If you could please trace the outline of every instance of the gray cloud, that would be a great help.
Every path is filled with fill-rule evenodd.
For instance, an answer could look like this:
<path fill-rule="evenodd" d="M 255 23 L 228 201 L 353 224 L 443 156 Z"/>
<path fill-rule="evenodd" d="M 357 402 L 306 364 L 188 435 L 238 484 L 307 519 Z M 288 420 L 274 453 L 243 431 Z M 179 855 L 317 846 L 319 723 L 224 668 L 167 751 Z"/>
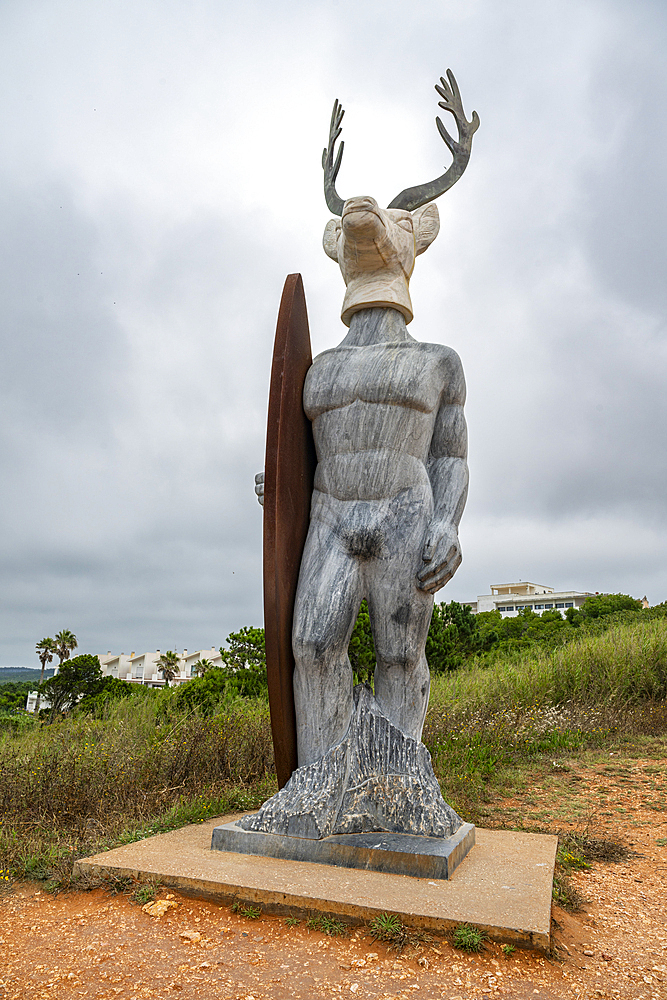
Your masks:
<path fill-rule="evenodd" d="M 442 597 L 469 598 L 502 579 L 529 578 L 555 586 L 629 591 L 657 602 L 667 597 L 665 561 L 665 230 L 665 125 L 659 102 L 665 86 L 665 8 L 652 2 L 459 2 L 375 3 L 253 4 L 114 2 L 99 7 L 60 0 L 30 6 L 6 3 L 0 16 L 0 310 L 3 504 L 0 516 L 0 663 L 32 662 L 34 642 L 62 627 L 74 628 L 86 650 L 219 645 L 230 630 L 261 621 L 261 513 L 252 493 L 253 474 L 261 467 L 273 326 L 285 273 L 303 272 L 316 352 L 339 340 L 342 279 L 319 245 L 325 219 L 319 159 L 334 96 L 347 108 L 340 191 L 384 198 L 440 172 L 448 156 L 436 131 L 434 82 L 449 64 L 456 71 L 468 109 L 477 108 L 482 120 L 467 175 L 441 202 L 442 235 L 418 263 L 412 284 L 416 338 L 449 343 L 460 352 L 468 378 L 472 482 L 463 528 L 465 563 Z"/>

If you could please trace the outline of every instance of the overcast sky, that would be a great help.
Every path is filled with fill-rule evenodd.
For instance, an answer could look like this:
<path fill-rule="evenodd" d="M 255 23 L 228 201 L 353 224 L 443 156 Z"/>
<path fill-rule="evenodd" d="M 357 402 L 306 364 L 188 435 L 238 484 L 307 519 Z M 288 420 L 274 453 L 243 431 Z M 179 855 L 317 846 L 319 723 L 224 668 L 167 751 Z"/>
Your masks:
<path fill-rule="evenodd" d="M 320 161 L 334 97 L 344 104 L 345 153 L 337 188 L 343 197 L 370 193 L 385 205 L 402 189 L 440 174 L 450 157 L 434 126 L 438 98 L 432 86 L 449 66 L 457 75 L 466 108 L 482 118 L 467 173 L 440 201 L 441 235 L 417 263 L 411 286 L 416 339 L 449 344 L 460 353 L 468 382 L 471 488 L 462 526 L 463 566 L 438 599 L 473 599 L 495 583 L 525 579 L 563 589 L 627 592 L 655 603 L 667 599 L 666 431 L 667 425 L 666 253 L 667 7 L 663 0 L 411 0 L 290 0 L 100 0 L 2 0 L 0 6 L 0 335 L 1 591 L 0 664 L 37 664 L 34 644 L 64 627 L 76 632 L 82 652 L 218 647 L 232 629 L 262 623 L 261 510 L 253 495 L 253 476 L 263 465 L 267 393 L 276 314 L 285 274 L 299 270 L 304 277 L 314 353 L 335 345 L 345 333 L 339 317 L 345 285 L 320 245 L 326 220 Z"/>

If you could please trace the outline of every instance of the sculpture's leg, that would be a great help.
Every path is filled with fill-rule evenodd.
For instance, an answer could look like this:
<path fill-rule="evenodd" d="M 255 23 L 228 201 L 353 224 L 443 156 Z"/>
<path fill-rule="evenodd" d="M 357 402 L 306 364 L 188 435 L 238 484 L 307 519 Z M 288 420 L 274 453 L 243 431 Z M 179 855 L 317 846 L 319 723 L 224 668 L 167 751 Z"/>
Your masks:
<path fill-rule="evenodd" d="M 429 509 L 426 504 L 418 513 L 414 507 L 405 509 L 405 518 L 399 512 L 393 530 L 385 536 L 388 550 L 386 557 L 366 568 L 366 588 L 376 653 L 374 684 L 376 701 L 384 715 L 408 736 L 420 740 L 429 697 L 430 675 L 425 653 L 425 646 L 435 598 L 416 587 L 416 573 L 422 565 L 421 553 Z"/>
<path fill-rule="evenodd" d="M 353 708 L 353 678 L 347 650 L 359 607 L 363 596 L 360 575 L 356 562 L 342 547 L 337 536 L 329 526 L 317 520 L 312 520 L 304 549 L 295 604 L 293 636 L 293 648 L 295 660 L 294 689 L 299 767 L 315 761 L 344 738 L 348 730 Z"/>

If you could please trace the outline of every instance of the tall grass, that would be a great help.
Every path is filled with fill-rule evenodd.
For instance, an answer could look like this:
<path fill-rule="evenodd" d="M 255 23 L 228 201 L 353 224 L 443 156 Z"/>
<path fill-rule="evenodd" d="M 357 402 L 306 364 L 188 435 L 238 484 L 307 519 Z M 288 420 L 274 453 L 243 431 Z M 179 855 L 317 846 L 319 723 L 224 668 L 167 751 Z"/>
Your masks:
<path fill-rule="evenodd" d="M 170 713 L 168 698 L 126 698 L 107 707 L 101 718 L 75 714 L 17 735 L 0 734 L 0 854 L 3 866 L 25 867 L 26 851 L 59 852 L 61 847 L 79 852 L 126 837 L 145 827 L 177 825 L 210 814 L 214 802 L 219 810 L 254 807 L 275 791 L 272 744 L 266 703 L 240 701 L 208 718 L 195 713 Z"/>
<path fill-rule="evenodd" d="M 524 651 L 497 661 L 490 669 L 477 662 L 454 673 L 433 677 L 430 711 L 462 714 L 474 711 L 495 712 L 501 709 L 562 705 L 569 702 L 587 706 L 606 704 L 617 706 L 636 705 L 644 701 L 667 698 L 667 624 L 662 618 L 635 626 L 621 626 L 601 634 L 583 634 L 581 638 L 553 651 Z"/>
<path fill-rule="evenodd" d="M 490 666 L 480 661 L 451 674 L 433 677 L 431 695 L 423 736 L 446 799 L 465 816 L 478 822 L 486 786 L 503 770 L 525 766 L 538 758 L 603 745 L 619 734 L 664 733 L 667 729 L 667 622 L 662 619 L 634 625 L 621 625 L 607 632 L 583 633 L 579 639 L 554 650 L 538 650 L 509 655 Z"/>
<path fill-rule="evenodd" d="M 123 842 L 235 809 L 254 809 L 276 789 L 268 706 L 263 700 L 242 700 L 220 706 L 210 715 L 177 707 L 174 691 L 138 692 L 123 700 L 105 705 L 98 717 L 75 712 L 49 726 L 36 721 L 25 730 L 0 730 L 0 867 L 66 884 L 73 858 Z M 562 648 L 506 657 L 490 666 L 477 663 L 453 673 L 434 677 L 423 739 L 429 749 L 446 799 L 466 818 L 478 822 L 487 788 L 506 767 L 520 766 L 527 760 L 602 744 L 615 732 L 667 732 L 667 622 L 663 619 L 586 635 Z"/>

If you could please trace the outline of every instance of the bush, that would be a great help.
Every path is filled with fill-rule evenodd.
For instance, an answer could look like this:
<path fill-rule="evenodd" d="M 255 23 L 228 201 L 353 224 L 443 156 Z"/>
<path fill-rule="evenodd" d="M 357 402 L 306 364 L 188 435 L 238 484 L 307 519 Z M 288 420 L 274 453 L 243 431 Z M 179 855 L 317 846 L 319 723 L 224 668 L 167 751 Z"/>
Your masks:
<path fill-rule="evenodd" d="M 141 696 L 144 690 L 150 691 L 152 689 L 143 689 L 139 686 L 117 678 L 109 676 L 102 678 L 99 684 L 95 683 L 95 693 L 85 695 L 77 705 L 77 711 L 100 713 L 109 702 L 119 700 L 126 697 Z"/>
<path fill-rule="evenodd" d="M 72 659 L 66 660 L 61 664 L 58 673 L 41 684 L 39 688 L 40 694 L 51 702 L 50 717 L 52 720 L 58 713 L 67 712 L 84 696 L 94 696 L 104 688 L 105 679 L 102 674 L 98 656 L 83 654 Z"/>
<path fill-rule="evenodd" d="M 489 637 L 482 634 L 478 618 L 467 605 L 453 601 L 448 604 L 435 604 L 426 643 L 426 657 L 431 671 L 435 673 L 456 669 L 472 656 L 481 652 L 488 643 Z"/>
<path fill-rule="evenodd" d="M 17 709 L 10 712 L 0 712 L 0 730 L 17 734 L 30 729 L 37 725 L 38 721 L 34 714 L 29 713 Z"/>
<path fill-rule="evenodd" d="M 376 655 L 371 628 L 369 611 L 366 600 L 363 599 L 348 648 L 348 655 L 352 667 L 355 684 L 372 681 L 376 662 Z"/>
<path fill-rule="evenodd" d="M 179 686 L 176 696 L 176 704 L 179 709 L 197 710 L 208 715 L 222 705 L 230 705 L 236 698 L 257 699 L 268 699 L 268 688 L 266 671 L 243 668 L 237 670 L 212 668 L 201 677 L 195 678 Z"/>
<path fill-rule="evenodd" d="M 35 688 L 35 682 L 24 681 L 22 682 L 8 682 L 0 685 L 0 713 L 7 713 L 24 709 L 29 692 Z"/>
<path fill-rule="evenodd" d="M 209 719 L 197 714 L 172 714 L 168 721 L 161 721 L 161 698 L 128 698 L 108 705 L 103 718 L 74 713 L 16 737 L 0 734 L 0 811 L 4 819 L 2 830 L 19 823 L 23 830 L 66 832 L 83 838 L 93 829 L 111 833 L 130 823 L 142 822 L 202 793 L 213 794 L 232 786 L 250 786 L 272 780 L 273 758 L 268 706 L 240 702 Z"/>
<path fill-rule="evenodd" d="M 451 678 L 443 677 L 437 687 L 436 699 L 451 706 L 455 703 L 458 711 L 493 710 L 523 706 L 557 706 L 572 701 L 582 705 L 607 705 L 623 706 L 667 698 L 667 622 L 661 618 L 627 625 L 618 625 L 603 631 L 589 631 L 586 626 L 576 630 L 573 640 L 552 650 L 540 648 L 515 652 L 496 661 L 492 668 L 486 668 L 483 660 L 474 663 Z"/>

